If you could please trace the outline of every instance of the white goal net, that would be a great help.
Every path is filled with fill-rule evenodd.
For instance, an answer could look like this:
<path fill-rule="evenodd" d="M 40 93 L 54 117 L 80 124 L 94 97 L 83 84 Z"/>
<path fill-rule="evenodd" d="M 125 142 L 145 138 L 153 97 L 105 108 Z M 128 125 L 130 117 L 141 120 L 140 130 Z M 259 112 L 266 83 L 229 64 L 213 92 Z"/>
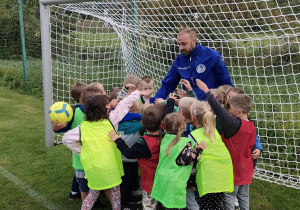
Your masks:
<path fill-rule="evenodd" d="M 160 83 L 168 71 L 173 61 L 179 52 L 176 40 L 178 30 L 187 26 L 194 28 L 198 31 L 197 39 L 200 44 L 219 51 L 223 56 L 234 85 L 243 89 L 254 100 L 254 105 L 250 115 L 254 121 L 263 147 L 263 153 L 259 158 L 255 177 L 261 179 L 300 189 L 300 98 L 299 94 L 300 68 L 300 11 L 299 0 L 158 0 L 112 0 L 106 1 L 69 3 L 57 0 L 52 4 L 48 2 L 45 8 L 49 13 L 49 19 L 45 17 L 49 24 L 51 80 L 51 102 L 62 101 L 74 104 L 70 96 L 70 86 L 79 81 L 89 83 L 96 81 L 102 83 L 107 91 L 114 87 L 121 86 L 123 78 L 129 74 L 134 74 L 140 77 L 147 75 L 154 76 L 156 87 L 160 87 Z M 42 35 L 47 33 L 42 28 Z M 40 1 L 43 5 L 48 1 Z M 59 137 L 54 140 L 60 142 Z"/>

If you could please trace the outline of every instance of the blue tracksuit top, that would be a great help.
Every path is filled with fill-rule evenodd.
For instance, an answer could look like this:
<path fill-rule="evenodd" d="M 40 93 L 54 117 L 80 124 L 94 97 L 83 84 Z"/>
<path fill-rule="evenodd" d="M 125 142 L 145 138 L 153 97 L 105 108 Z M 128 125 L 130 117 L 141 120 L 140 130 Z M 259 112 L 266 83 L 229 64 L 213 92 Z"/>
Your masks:
<path fill-rule="evenodd" d="M 228 85 L 233 86 L 226 66 L 219 52 L 206 47 L 196 43 L 196 46 L 191 55 L 185 56 L 181 53 L 174 61 L 166 77 L 162 81 L 161 88 L 157 92 L 154 98 L 161 98 L 166 99 L 168 95 L 174 91 L 179 83 L 181 79 L 185 79 L 189 81 L 199 101 L 200 100 L 205 100 L 205 95 L 203 91 L 197 87 L 196 83 L 196 79 L 200 79 L 210 88 L 217 88 L 222 85 Z"/>

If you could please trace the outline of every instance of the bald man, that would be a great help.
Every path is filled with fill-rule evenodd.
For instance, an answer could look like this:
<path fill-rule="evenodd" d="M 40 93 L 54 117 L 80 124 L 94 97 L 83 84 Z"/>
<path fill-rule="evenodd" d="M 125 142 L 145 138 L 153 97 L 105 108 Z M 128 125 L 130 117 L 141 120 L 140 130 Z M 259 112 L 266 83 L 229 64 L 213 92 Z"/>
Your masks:
<path fill-rule="evenodd" d="M 200 79 L 202 81 L 210 88 L 216 88 L 222 85 L 228 85 L 233 86 L 226 66 L 219 52 L 203 46 L 197 43 L 196 34 L 196 30 L 189 28 L 184 28 L 179 31 L 177 38 L 177 42 L 179 46 L 181 53 L 174 61 L 166 77 L 162 81 L 161 88 L 157 92 L 154 98 L 161 98 L 166 99 L 168 95 L 174 91 L 182 78 L 189 81 L 194 92 L 199 100 L 205 100 L 205 96 L 204 92 L 197 87 L 196 83 L 196 79 Z"/>

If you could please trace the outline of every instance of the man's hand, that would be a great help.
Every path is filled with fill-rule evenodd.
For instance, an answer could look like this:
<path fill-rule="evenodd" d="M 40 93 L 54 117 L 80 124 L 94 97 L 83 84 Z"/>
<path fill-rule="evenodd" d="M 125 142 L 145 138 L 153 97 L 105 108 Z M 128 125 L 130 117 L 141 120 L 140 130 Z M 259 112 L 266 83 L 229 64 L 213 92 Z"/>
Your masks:
<path fill-rule="evenodd" d="M 191 91 L 192 89 L 192 88 L 189 81 L 185 79 L 182 79 L 181 81 L 184 86 L 185 86 L 188 91 Z"/>
<path fill-rule="evenodd" d="M 170 93 L 169 96 L 169 98 L 171 98 L 175 100 L 177 99 L 176 95 L 174 93 Z"/>
<path fill-rule="evenodd" d="M 114 141 L 119 138 L 122 136 L 120 136 L 113 130 L 111 130 L 110 132 L 109 130 L 108 136 L 111 138 L 107 140 Z"/>
<path fill-rule="evenodd" d="M 253 160 L 258 158 L 261 152 L 261 150 L 259 149 L 255 149 L 251 154 L 251 156 Z"/>
<path fill-rule="evenodd" d="M 206 84 L 199 79 L 196 79 L 197 85 L 203 92 L 207 93 L 209 90 Z"/>
<path fill-rule="evenodd" d="M 52 126 L 54 131 L 58 131 L 66 127 L 67 125 L 67 123 L 65 123 L 59 124 L 57 119 L 56 122 L 51 121 Z"/>
<path fill-rule="evenodd" d="M 155 100 L 155 103 L 163 103 L 164 101 L 164 99 L 160 98 L 159 98 Z"/>

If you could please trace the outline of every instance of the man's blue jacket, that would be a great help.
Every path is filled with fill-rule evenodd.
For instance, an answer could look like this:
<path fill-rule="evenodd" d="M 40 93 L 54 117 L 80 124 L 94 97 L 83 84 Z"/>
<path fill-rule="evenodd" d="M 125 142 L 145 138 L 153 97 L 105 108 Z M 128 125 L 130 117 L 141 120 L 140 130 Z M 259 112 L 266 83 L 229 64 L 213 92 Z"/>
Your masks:
<path fill-rule="evenodd" d="M 228 85 L 233 86 L 226 66 L 219 52 L 206 47 L 200 45 L 196 42 L 196 46 L 191 55 L 185 56 L 181 53 L 174 61 L 166 77 L 162 80 L 162 84 L 160 89 L 156 92 L 155 98 L 161 98 L 166 99 L 168 95 L 174 91 L 179 83 L 181 79 L 185 79 L 189 81 L 196 95 L 199 100 L 205 100 L 205 95 L 203 91 L 197 87 L 196 83 L 196 79 L 200 79 L 210 88 L 217 88 L 222 85 Z"/>

